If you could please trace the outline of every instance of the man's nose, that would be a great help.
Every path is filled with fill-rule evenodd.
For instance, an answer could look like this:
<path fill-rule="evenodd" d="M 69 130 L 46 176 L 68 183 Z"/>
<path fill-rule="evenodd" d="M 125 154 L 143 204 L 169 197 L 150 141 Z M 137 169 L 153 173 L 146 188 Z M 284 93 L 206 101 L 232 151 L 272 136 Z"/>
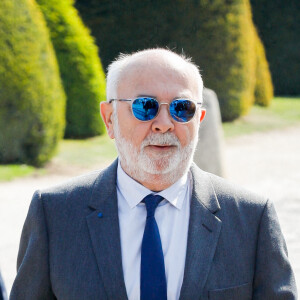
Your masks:
<path fill-rule="evenodd" d="M 165 133 L 169 131 L 173 131 L 174 129 L 174 125 L 173 120 L 169 113 L 169 105 L 165 104 L 161 104 L 160 110 L 158 114 L 154 120 L 152 124 L 152 129 L 154 132 Z"/>

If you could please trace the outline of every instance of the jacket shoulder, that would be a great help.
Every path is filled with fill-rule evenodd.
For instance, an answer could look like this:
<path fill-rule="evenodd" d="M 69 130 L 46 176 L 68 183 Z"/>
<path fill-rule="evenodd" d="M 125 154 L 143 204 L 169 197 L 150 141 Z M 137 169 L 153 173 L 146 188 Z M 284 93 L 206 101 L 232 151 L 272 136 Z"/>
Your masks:
<path fill-rule="evenodd" d="M 209 177 L 217 197 L 219 201 L 224 202 L 224 201 L 229 202 L 234 202 L 237 204 L 242 204 L 252 206 L 259 206 L 263 207 L 267 204 L 268 199 L 236 184 L 225 179 L 209 173 L 206 173 Z"/>
<path fill-rule="evenodd" d="M 92 196 L 93 192 L 96 188 L 98 189 L 107 188 L 106 183 L 112 175 L 111 174 L 111 167 L 101 170 L 94 171 L 83 175 L 72 178 L 61 184 L 48 188 L 36 191 L 35 196 L 39 197 L 45 207 L 58 208 L 66 205 L 79 208 L 84 206 L 88 203 Z"/>
<path fill-rule="evenodd" d="M 48 188 L 39 190 L 40 193 L 44 195 L 55 194 L 59 195 L 60 194 L 67 194 L 72 192 L 73 191 L 79 191 L 82 189 L 88 189 L 92 188 L 96 180 L 103 172 L 103 171 L 98 170 L 89 173 L 78 176 L 77 176 L 59 184 Z"/>

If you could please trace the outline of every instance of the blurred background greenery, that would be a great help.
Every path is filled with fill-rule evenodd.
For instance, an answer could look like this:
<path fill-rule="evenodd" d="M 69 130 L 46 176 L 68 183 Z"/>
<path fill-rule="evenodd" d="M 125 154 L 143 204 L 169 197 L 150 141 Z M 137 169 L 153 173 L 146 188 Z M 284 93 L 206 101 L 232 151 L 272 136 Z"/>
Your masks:
<path fill-rule="evenodd" d="M 300 1 L 290 0 L 288 4 L 283 0 L 188 0 L 103 1 L 89 0 L 0 0 L 0 181 L 30 174 L 47 174 L 53 163 L 65 169 L 69 165 L 83 169 L 110 161 L 117 155 L 113 144 L 106 135 L 104 126 L 99 115 L 99 102 L 105 99 L 105 68 L 120 52 L 127 53 L 151 47 L 165 47 L 192 57 L 194 62 L 199 65 L 206 87 L 215 90 L 219 98 L 225 138 L 243 134 L 280 128 L 300 123 L 300 38 Z"/>

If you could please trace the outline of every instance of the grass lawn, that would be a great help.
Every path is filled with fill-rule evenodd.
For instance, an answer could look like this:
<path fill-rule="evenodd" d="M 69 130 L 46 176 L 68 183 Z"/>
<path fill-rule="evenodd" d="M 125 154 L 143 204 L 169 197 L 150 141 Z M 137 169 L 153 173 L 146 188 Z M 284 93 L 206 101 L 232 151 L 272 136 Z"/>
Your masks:
<path fill-rule="evenodd" d="M 65 140 L 60 143 L 57 155 L 55 156 L 54 161 L 56 164 L 63 165 L 71 165 L 76 166 L 79 168 L 89 168 L 94 166 L 92 165 L 100 165 L 112 160 L 117 157 L 117 152 L 114 143 L 114 141 L 109 138 L 108 135 L 97 137 L 91 138 L 84 140 Z"/>
<path fill-rule="evenodd" d="M 42 175 L 47 174 L 52 171 L 53 167 L 59 174 L 59 169 L 63 170 L 70 169 L 93 169 L 93 166 L 97 167 L 106 165 L 115 158 L 117 157 L 116 149 L 112 140 L 106 135 L 82 140 L 65 140 L 61 141 L 57 150 L 57 153 L 48 165 L 43 168 L 36 168 L 25 165 L 0 165 L 0 181 L 8 181 L 18 177 L 21 177 L 35 174 L 36 175 Z"/>
<path fill-rule="evenodd" d="M 230 123 L 223 123 L 225 138 L 229 138 L 251 133 L 285 128 L 289 126 L 300 125 L 300 98 L 282 98 L 276 97 L 269 108 L 265 108 L 254 106 L 248 115 Z M 114 143 L 107 135 L 99 137 L 96 137 L 84 140 L 63 140 L 60 144 L 56 155 L 53 159 L 50 165 L 54 165 L 62 170 L 69 168 L 93 169 L 106 164 L 114 159 L 117 155 Z M 46 166 L 42 169 L 38 169 L 24 165 L 0 165 L 0 181 L 7 181 L 22 176 L 27 176 L 31 174 L 47 174 L 50 166 Z"/>
<path fill-rule="evenodd" d="M 17 177 L 21 177 L 33 174 L 35 172 L 39 173 L 40 174 L 44 173 L 44 170 L 42 169 L 37 169 L 31 166 L 25 165 L 18 165 L 12 164 L 14 165 L 0 165 L 0 181 L 8 181 L 13 179 Z"/>
<path fill-rule="evenodd" d="M 271 103 L 270 107 L 266 108 L 258 106 L 253 106 L 249 114 L 238 119 L 233 122 L 227 123 L 223 123 L 223 127 L 225 136 L 227 138 L 258 132 L 280 129 L 291 126 L 299 124 L 300 126 L 300 98 L 276 97 Z"/>

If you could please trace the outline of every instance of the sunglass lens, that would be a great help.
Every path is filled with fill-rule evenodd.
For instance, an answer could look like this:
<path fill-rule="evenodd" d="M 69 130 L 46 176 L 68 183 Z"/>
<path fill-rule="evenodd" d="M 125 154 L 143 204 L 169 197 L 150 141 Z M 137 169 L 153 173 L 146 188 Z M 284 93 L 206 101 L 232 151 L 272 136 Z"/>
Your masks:
<path fill-rule="evenodd" d="M 158 111 L 159 105 L 156 99 L 146 97 L 142 97 L 134 100 L 132 104 L 132 109 L 134 116 L 138 119 L 142 121 L 146 121 L 151 120 L 156 116 Z"/>
<path fill-rule="evenodd" d="M 195 113 L 196 109 L 196 105 L 193 101 L 189 100 L 188 100 L 178 99 L 180 100 L 175 100 L 171 102 L 170 107 L 170 113 L 174 120 L 178 122 L 186 122 L 190 121 L 193 117 Z"/>

